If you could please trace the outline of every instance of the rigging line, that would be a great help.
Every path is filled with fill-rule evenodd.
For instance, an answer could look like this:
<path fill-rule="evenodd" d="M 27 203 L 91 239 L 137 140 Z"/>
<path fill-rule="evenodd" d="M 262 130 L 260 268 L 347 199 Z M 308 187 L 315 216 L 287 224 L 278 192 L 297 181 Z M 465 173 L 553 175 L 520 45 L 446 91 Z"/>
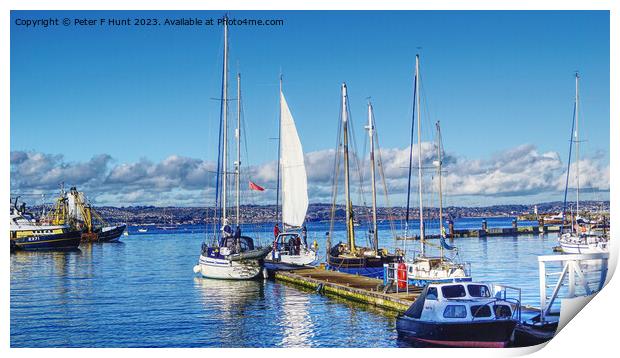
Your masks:
<path fill-rule="evenodd" d="M 358 183 L 358 196 L 359 202 L 361 206 L 362 213 L 366 214 L 367 222 L 370 222 L 367 210 L 368 210 L 368 206 L 365 200 L 365 195 L 362 174 L 362 170 L 360 164 L 359 156 L 357 150 L 357 143 L 355 133 L 355 126 L 353 125 L 349 101 L 347 101 L 347 109 L 348 117 L 347 124 L 350 129 L 351 137 L 351 142 L 352 146 L 349 146 L 349 149 L 353 148 L 353 150 L 348 153 L 353 156 L 354 169 L 357 173 Z M 352 209 L 354 216 L 354 220 L 356 216 L 355 211 L 352 204 Z"/>
<path fill-rule="evenodd" d="M 216 239 L 217 231 L 220 226 L 221 213 L 218 213 L 219 204 L 220 189 L 219 191 L 220 183 L 221 157 L 222 145 L 223 121 L 224 101 L 222 99 L 220 107 L 220 113 L 218 142 L 217 171 L 216 175 L 215 198 L 214 212 L 213 223 L 214 221 L 213 230 L 213 238 Z M 225 67 L 224 64 L 222 68 L 221 81 L 221 93 L 220 97 L 223 98 L 224 96 L 224 76 Z"/>
<path fill-rule="evenodd" d="M 383 189 L 384 191 L 385 201 L 388 213 L 388 220 L 390 227 L 390 229 L 393 239 L 396 240 L 396 230 L 394 220 L 393 212 L 389 198 L 388 188 L 386 181 L 381 153 L 381 149 L 379 141 L 379 137 L 375 122 L 374 113 L 373 111 L 372 116 L 372 124 L 374 128 L 374 136 L 376 144 L 377 164 L 381 178 Z"/>
<path fill-rule="evenodd" d="M 337 123 L 337 128 L 336 149 L 334 153 L 334 173 L 332 187 L 332 204 L 330 216 L 330 222 L 329 233 L 327 238 L 326 247 L 326 257 L 329 257 L 329 251 L 331 248 L 331 237 L 333 234 L 337 198 L 338 194 L 338 179 L 340 171 L 340 149 L 342 145 L 341 139 L 342 129 L 342 104 L 340 107 L 338 125 Z"/>
<path fill-rule="evenodd" d="M 364 184 L 368 179 L 366 175 L 368 169 L 371 163 L 370 156 L 366 156 L 369 139 L 365 134 L 364 136 L 362 156 L 361 163 L 357 166 L 361 168 L 359 173 L 360 177 L 360 188 L 362 188 L 360 191 L 360 202 L 362 202 L 364 206 L 364 211 L 366 218 L 367 223 L 372 224 L 372 207 L 367 205 L 365 198 L 365 193 L 363 190 Z M 368 158 L 368 160 L 365 159 Z"/>
<path fill-rule="evenodd" d="M 565 214 L 566 216 L 567 195 L 569 182 L 570 172 L 570 168 L 572 152 L 574 132 L 575 127 L 576 105 L 575 101 L 573 108 L 573 114 L 571 132 L 570 137 L 569 152 L 567 168 L 566 181 L 565 185 L 563 205 L 562 220 L 562 233 L 564 229 Z M 572 224 L 571 226 L 571 232 L 572 230 Z"/>
<path fill-rule="evenodd" d="M 413 160 L 413 148 L 414 140 L 415 124 L 416 102 L 416 92 L 418 77 L 417 79 L 418 73 L 414 77 L 413 89 L 412 112 L 411 126 L 410 141 L 409 166 L 408 173 L 407 196 L 406 208 L 405 223 L 405 227 L 407 231 L 410 215 L 410 208 L 411 186 L 411 180 Z"/>

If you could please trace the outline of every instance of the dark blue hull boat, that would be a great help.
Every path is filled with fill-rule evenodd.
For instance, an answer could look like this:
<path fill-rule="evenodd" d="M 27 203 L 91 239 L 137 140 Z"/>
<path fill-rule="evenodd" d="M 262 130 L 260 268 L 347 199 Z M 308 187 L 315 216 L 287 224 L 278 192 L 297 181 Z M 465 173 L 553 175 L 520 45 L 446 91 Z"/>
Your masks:
<path fill-rule="evenodd" d="M 431 322 L 423 321 L 405 316 L 402 316 L 397 319 L 396 327 L 400 338 L 408 341 L 417 346 L 430 347 L 442 346 L 447 347 L 480 348 L 503 348 L 508 346 L 513 332 L 517 323 L 517 320 L 497 320 L 462 322 Z"/>
<path fill-rule="evenodd" d="M 336 256 L 332 254 L 328 254 L 327 265 L 328 269 L 346 273 L 359 275 L 372 278 L 383 279 L 384 275 L 384 264 L 400 262 L 403 258 L 401 256 L 393 255 L 365 257 L 354 257 Z"/>
<path fill-rule="evenodd" d="M 126 223 L 115 227 L 112 229 L 104 231 L 103 228 L 99 228 L 96 232 L 97 236 L 96 242 L 114 242 L 118 241 L 121 236 L 126 228 Z"/>
<path fill-rule="evenodd" d="M 42 250 L 68 250 L 77 249 L 80 243 L 82 234 L 82 230 L 73 230 L 64 233 L 47 235 L 34 236 L 15 239 L 11 239 L 11 250 L 37 251 Z"/>

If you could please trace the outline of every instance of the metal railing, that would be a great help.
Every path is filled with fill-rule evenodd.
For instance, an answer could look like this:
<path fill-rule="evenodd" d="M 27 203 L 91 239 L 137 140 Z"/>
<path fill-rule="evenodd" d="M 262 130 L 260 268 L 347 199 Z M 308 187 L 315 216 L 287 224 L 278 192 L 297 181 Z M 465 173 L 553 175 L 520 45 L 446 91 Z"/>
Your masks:
<path fill-rule="evenodd" d="M 399 293 L 399 283 L 404 283 L 405 288 L 400 291 L 409 294 L 408 270 L 406 266 L 404 270 L 404 279 L 398 277 L 398 273 L 399 269 L 398 267 L 398 263 L 391 263 L 387 264 L 384 264 L 384 291 L 387 291 L 393 284 L 396 289 L 396 293 Z"/>
<path fill-rule="evenodd" d="M 551 255 L 538 256 L 539 271 L 540 308 L 541 312 L 540 322 L 545 322 L 545 317 L 549 314 L 552 307 L 558 298 L 571 298 L 581 296 L 589 296 L 601 290 L 605 283 L 608 267 L 609 253 L 595 253 L 590 254 Z M 561 271 L 548 272 L 548 266 L 554 263 L 561 265 Z M 552 288 L 550 295 L 547 294 L 549 288 Z M 557 277 L 554 284 L 553 277 Z M 563 287 L 565 291 L 561 293 Z"/>

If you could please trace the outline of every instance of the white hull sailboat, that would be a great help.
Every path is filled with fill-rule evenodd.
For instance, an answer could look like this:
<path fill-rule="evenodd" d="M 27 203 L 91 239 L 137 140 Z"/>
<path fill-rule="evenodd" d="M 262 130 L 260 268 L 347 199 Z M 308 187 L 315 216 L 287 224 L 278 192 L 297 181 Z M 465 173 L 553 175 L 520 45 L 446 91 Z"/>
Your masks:
<path fill-rule="evenodd" d="M 440 246 L 440 256 L 428 256 L 426 252 L 425 231 L 423 213 L 422 182 L 422 162 L 420 96 L 419 55 L 416 55 L 416 68 L 414 86 L 414 107 L 413 120 L 417 116 L 417 131 L 419 210 L 420 252 L 413 260 L 405 262 L 408 283 L 417 286 L 423 287 L 431 283 L 468 282 L 472 280 L 469 271 L 469 265 L 452 260 L 444 255 L 444 250 L 456 251 L 456 248 L 449 245 L 445 242 L 445 231 L 443 225 L 442 198 L 442 165 L 441 134 L 439 124 L 437 122 L 437 160 L 434 164 L 438 167 L 439 196 Z M 409 169 L 409 183 L 411 178 L 413 151 L 413 121 L 412 124 Z M 407 214 L 405 224 L 405 237 L 408 237 L 409 197 L 410 183 L 408 187 Z"/>
<path fill-rule="evenodd" d="M 564 214 L 566 211 L 566 198 L 569 184 L 570 166 L 570 156 L 572 151 L 573 143 L 575 143 L 576 159 L 576 182 L 577 186 L 576 195 L 576 215 L 575 222 L 572 223 L 570 232 L 564 233 L 559 237 L 558 241 L 563 253 L 572 254 L 603 253 L 609 252 L 609 237 L 597 234 L 588 229 L 589 221 L 582 218 L 579 211 L 579 192 L 580 190 L 579 171 L 579 77 L 578 72 L 575 76 L 575 99 L 574 108 L 573 127 L 574 131 L 571 131 L 571 136 L 568 165 L 564 198 Z"/>
<path fill-rule="evenodd" d="M 227 214 L 227 191 L 228 173 L 227 169 L 228 161 L 227 155 L 228 151 L 228 32 L 227 20 L 224 24 L 224 54 L 222 99 L 221 106 L 221 115 L 222 135 L 221 139 L 223 146 L 221 159 L 218 163 L 218 169 L 221 163 L 222 171 L 217 173 L 216 205 L 217 209 L 215 214 L 222 226 L 216 229 L 209 241 L 202 244 L 201 251 L 198 264 L 194 268 L 194 272 L 206 278 L 241 280 L 255 278 L 261 274 L 264 266 L 264 259 L 271 250 L 271 247 L 255 247 L 253 239 L 248 236 L 242 236 L 240 226 L 240 147 L 241 128 L 240 121 L 241 106 L 240 75 L 237 76 L 237 127 L 236 131 L 237 153 L 237 159 L 235 163 L 236 227 L 234 234 L 229 222 L 229 218 Z M 221 202 L 217 193 L 221 193 Z"/>
<path fill-rule="evenodd" d="M 201 255 L 199 261 L 199 271 L 196 273 L 200 273 L 204 278 L 237 280 L 252 279 L 258 277 L 261 273 L 263 268 L 259 260 L 253 260 L 233 261 L 228 258 L 216 258 L 210 257 L 208 255 Z"/>
<path fill-rule="evenodd" d="M 281 219 L 284 232 L 280 233 L 274 239 L 271 252 L 266 259 L 267 268 L 276 268 L 284 266 L 303 266 L 315 264 L 317 260 L 316 244 L 312 249 L 308 244 L 306 239 L 302 240 L 299 230 L 304 224 L 308 207 L 307 178 L 302 146 L 297 131 L 293 117 L 282 90 L 282 78 L 280 78 L 280 105 L 278 171 L 278 189 L 276 206 L 278 207 L 280 191 L 282 198 L 282 204 Z M 276 211 L 276 220 L 280 219 Z M 281 186 L 280 183 L 280 172 L 281 174 Z"/>

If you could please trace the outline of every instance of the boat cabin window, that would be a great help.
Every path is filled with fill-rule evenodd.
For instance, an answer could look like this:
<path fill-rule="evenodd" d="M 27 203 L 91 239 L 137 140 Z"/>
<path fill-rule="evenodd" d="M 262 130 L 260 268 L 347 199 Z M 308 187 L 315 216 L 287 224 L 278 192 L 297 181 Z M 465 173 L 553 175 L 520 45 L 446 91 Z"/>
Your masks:
<path fill-rule="evenodd" d="M 471 308 L 471 312 L 472 316 L 477 318 L 484 317 L 490 317 L 491 315 L 491 310 L 489 306 L 487 305 L 472 305 Z"/>
<path fill-rule="evenodd" d="M 436 287 L 429 287 L 426 298 L 428 300 L 437 300 L 438 298 L 438 292 Z"/>
<path fill-rule="evenodd" d="M 465 318 L 467 315 L 466 306 L 462 305 L 447 305 L 444 311 L 443 316 L 445 318 Z"/>
<path fill-rule="evenodd" d="M 512 313 L 510 307 L 507 305 L 499 304 L 493 306 L 496 318 L 510 318 L 512 317 Z"/>
<path fill-rule="evenodd" d="M 458 298 L 465 297 L 466 295 L 465 288 L 461 285 L 448 285 L 450 286 L 445 286 L 441 287 L 442 295 L 446 298 Z"/>
<path fill-rule="evenodd" d="M 470 284 L 471 285 L 467 285 L 467 289 L 470 296 L 475 297 L 491 297 L 491 293 L 486 285 L 482 285 Z"/>

